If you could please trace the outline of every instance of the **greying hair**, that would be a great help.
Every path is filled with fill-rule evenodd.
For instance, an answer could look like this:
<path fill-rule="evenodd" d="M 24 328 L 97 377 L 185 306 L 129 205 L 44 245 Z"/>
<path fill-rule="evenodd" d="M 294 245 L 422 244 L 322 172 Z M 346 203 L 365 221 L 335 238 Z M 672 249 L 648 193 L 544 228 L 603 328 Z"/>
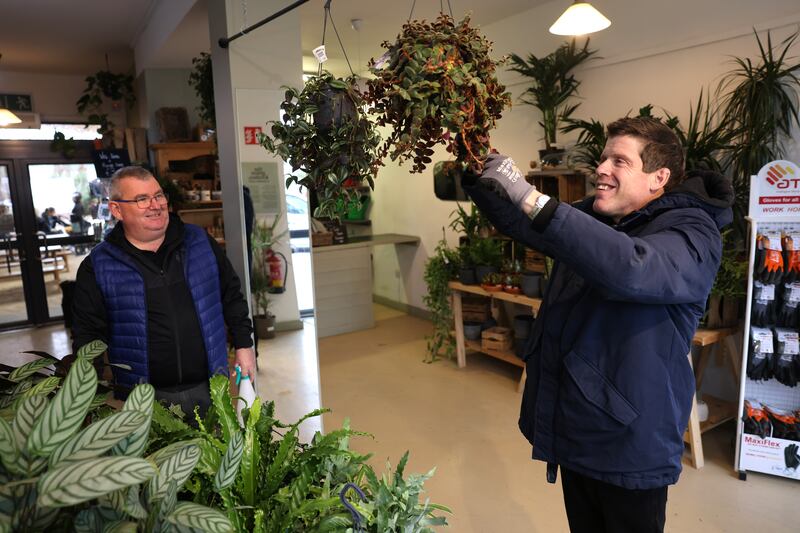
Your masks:
<path fill-rule="evenodd" d="M 109 200 L 119 200 L 120 198 L 119 184 L 122 179 L 129 178 L 134 178 L 144 181 L 155 178 L 151 172 L 140 166 L 127 166 L 116 171 L 111 177 L 109 187 Z"/>

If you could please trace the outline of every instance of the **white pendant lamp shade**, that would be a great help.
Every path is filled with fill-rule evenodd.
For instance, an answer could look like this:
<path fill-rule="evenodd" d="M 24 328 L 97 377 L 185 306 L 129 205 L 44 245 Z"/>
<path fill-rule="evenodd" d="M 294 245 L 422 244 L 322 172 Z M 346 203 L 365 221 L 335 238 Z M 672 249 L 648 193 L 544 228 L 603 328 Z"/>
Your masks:
<path fill-rule="evenodd" d="M 565 35 L 574 36 L 588 34 L 602 30 L 610 26 L 611 21 L 602 14 L 589 3 L 576 1 L 563 13 L 549 29 L 550 33 L 558 35 Z"/>
<path fill-rule="evenodd" d="M 22 120 L 9 110 L 4 108 L 0 108 L 0 126 L 7 126 L 13 124 L 21 123 Z"/>

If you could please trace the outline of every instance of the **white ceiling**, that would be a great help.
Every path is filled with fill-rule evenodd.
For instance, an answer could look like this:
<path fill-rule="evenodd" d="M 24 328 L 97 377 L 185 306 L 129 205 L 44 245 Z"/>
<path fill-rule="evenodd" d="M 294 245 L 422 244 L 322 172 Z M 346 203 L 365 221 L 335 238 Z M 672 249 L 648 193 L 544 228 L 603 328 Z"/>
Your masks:
<path fill-rule="evenodd" d="M 112 71 L 133 71 L 133 48 L 160 0 L 0 0 L 0 70 L 66 74 L 89 74 L 106 67 L 106 54 Z M 331 5 L 332 17 L 354 69 L 383 52 L 379 45 L 385 40 L 393 40 L 411 11 L 413 0 L 334 0 Z M 148 65 L 139 65 L 137 70 L 144 68 L 189 68 L 192 58 L 209 49 L 206 0 L 198 0 L 177 29 Z M 485 25 L 551 0 L 451 0 L 450 5 L 456 20 L 471 11 L 473 24 Z M 300 7 L 303 54 L 307 56 L 321 43 L 324 0 L 312 0 Z M 414 18 L 431 20 L 437 16 L 441 3 L 448 12 L 448 1 L 418 0 L 414 8 Z M 342 53 L 330 23 L 325 42 L 333 65 L 344 65 Z M 361 30 L 355 31 L 351 26 L 350 19 L 362 19 Z M 247 24 L 258 22 L 250 17 Z M 256 31 L 269 31 L 267 26 Z"/>

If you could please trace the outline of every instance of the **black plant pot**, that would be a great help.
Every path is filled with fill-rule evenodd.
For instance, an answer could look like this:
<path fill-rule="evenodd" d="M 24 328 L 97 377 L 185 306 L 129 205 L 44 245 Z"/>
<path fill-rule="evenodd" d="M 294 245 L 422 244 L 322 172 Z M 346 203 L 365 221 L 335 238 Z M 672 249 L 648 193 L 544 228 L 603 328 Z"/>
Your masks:
<path fill-rule="evenodd" d="M 463 325 L 464 331 L 464 335 L 465 339 L 470 340 L 477 340 L 481 339 L 482 324 L 479 322 L 464 322 Z"/>
<path fill-rule="evenodd" d="M 525 356 L 525 348 L 527 344 L 527 338 L 518 338 L 514 340 L 514 353 L 519 359 L 524 360 Z"/>
<path fill-rule="evenodd" d="M 477 284 L 475 269 L 474 267 L 461 267 L 459 274 L 459 280 L 462 284 L 469 285 L 473 285 Z"/>
<path fill-rule="evenodd" d="M 531 315 L 525 315 L 521 314 L 514 317 L 513 326 L 515 339 L 526 339 L 529 335 L 535 318 Z"/>
<path fill-rule="evenodd" d="M 477 283 L 482 283 L 484 278 L 487 274 L 496 273 L 499 269 L 495 266 L 477 265 L 475 268 L 475 272 L 477 280 Z"/>
<path fill-rule="evenodd" d="M 357 117 L 357 111 L 355 105 L 347 92 L 327 87 L 321 93 L 319 101 L 319 109 L 314 115 L 314 125 L 321 131 L 326 131 L 333 127 L 338 127 L 347 121 L 354 121 Z"/>
<path fill-rule="evenodd" d="M 524 295 L 533 298 L 541 298 L 541 282 L 542 276 L 537 273 L 524 273 L 521 277 L 521 288 Z"/>
<path fill-rule="evenodd" d="M 548 149 L 541 149 L 538 151 L 541 164 L 544 167 L 557 167 L 563 164 L 565 152 L 563 149 L 553 146 Z"/>

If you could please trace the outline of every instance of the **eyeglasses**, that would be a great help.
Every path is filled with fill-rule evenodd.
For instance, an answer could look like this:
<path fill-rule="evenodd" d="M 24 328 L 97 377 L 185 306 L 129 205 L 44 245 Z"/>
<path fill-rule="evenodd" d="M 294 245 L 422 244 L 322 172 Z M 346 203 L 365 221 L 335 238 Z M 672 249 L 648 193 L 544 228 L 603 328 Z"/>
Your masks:
<path fill-rule="evenodd" d="M 130 200 L 123 200 L 119 199 L 110 201 L 121 203 L 136 203 L 137 207 L 141 209 L 148 209 L 150 206 L 152 201 L 154 200 L 158 206 L 165 206 L 168 202 L 168 198 L 167 194 L 163 192 L 160 192 L 152 196 L 143 196 Z"/>

